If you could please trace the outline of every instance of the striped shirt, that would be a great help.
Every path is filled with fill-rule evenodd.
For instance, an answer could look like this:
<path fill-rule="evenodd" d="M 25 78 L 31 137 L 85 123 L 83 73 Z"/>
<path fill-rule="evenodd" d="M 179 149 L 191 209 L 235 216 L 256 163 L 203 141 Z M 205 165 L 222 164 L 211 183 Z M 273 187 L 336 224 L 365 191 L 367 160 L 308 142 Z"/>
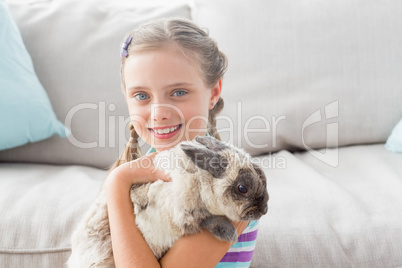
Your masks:
<path fill-rule="evenodd" d="M 255 247 L 258 229 L 258 221 L 250 221 L 248 225 L 241 235 L 238 238 L 238 242 L 234 243 L 215 268 L 232 268 L 249 267 L 251 262 Z M 147 154 L 157 151 L 152 147 L 148 150 Z"/>
<path fill-rule="evenodd" d="M 241 235 L 238 238 L 238 242 L 234 243 L 215 268 L 226 268 L 249 267 L 251 262 L 252 257 L 254 252 L 256 242 L 258 229 L 258 221 L 250 221 L 248 225 Z"/>

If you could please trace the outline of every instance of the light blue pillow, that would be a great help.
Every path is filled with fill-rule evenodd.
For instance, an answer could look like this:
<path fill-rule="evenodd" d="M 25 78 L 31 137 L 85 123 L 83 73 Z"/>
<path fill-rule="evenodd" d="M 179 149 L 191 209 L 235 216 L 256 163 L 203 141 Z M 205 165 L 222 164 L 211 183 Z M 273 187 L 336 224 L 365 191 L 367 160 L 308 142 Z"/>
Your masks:
<path fill-rule="evenodd" d="M 402 118 L 397 124 L 392 131 L 391 135 L 388 138 L 386 142 L 385 147 L 386 149 L 392 152 L 402 153 Z"/>
<path fill-rule="evenodd" d="M 70 132 L 62 123 L 58 121 L 45 91 L 35 73 L 31 59 L 24 45 L 18 28 L 4 0 L 0 0 L 0 150 L 2 150 L 20 146 L 29 142 L 34 142 L 46 139 L 56 134 L 62 137 L 66 137 Z"/>

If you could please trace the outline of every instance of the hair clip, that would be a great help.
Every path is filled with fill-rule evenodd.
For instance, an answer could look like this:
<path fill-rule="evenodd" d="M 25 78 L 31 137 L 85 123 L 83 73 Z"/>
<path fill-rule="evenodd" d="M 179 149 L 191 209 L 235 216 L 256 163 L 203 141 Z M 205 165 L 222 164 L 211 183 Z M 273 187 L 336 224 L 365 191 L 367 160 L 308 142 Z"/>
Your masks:
<path fill-rule="evenodd" d="M 124 43 L 122 45 L 120 56 L 121 58 L 126 57 L 128 56 L 128 52 L 127 49 L 132 40 L 132 36 L 128 36 Z"/>

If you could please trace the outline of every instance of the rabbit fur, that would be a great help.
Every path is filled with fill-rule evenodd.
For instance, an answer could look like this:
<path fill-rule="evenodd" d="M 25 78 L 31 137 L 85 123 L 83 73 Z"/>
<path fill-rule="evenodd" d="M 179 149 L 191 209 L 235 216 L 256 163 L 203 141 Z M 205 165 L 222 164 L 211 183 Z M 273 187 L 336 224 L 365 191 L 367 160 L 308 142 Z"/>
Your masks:
<path fill-rule="evenodd" d="M 251 157 L 241 149 L 229 144 L 225 144 L 212 137 L 206 136 L 197 136 L 194 141 L 183 141 L 172 149 L 160 152 L 154 158 L 155 168 L 161 168 L 172 178 L 172 182 L 165 182 L 161 180 L 151 183 L 133 185 L 130 194 L 134 207 L 137 225 L 157 259 L 161 258 L 179 237 L 199 232 L 203 228 L 208 230 L 219 239 L 233 242 L 237 241 L 237 232 L 231 221 L 244 221 L 257 220 L 267 212 L 268 194 L 264 172 L 255 164 L 251 162 Z M 114 267 L 113 257 L 105 194 L 103 191 L 88 212 L 73 235 L 72 242 L 72 254 L 68 262 L 68 267 Z"/>

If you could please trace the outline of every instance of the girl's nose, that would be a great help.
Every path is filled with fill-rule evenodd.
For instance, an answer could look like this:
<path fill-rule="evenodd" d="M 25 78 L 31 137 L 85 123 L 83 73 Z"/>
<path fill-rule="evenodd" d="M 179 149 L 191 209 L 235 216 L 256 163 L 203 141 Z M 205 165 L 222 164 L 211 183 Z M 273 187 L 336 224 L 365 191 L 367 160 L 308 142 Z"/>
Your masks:
<path fill-rule="evenodd" d="M 172 114 L 172 107 L 169 106 L 171 105 L 165 104 L 153 104 L 151 108 L 151 117 L 152 121 L 160 121 L 169 120 Z"/>

